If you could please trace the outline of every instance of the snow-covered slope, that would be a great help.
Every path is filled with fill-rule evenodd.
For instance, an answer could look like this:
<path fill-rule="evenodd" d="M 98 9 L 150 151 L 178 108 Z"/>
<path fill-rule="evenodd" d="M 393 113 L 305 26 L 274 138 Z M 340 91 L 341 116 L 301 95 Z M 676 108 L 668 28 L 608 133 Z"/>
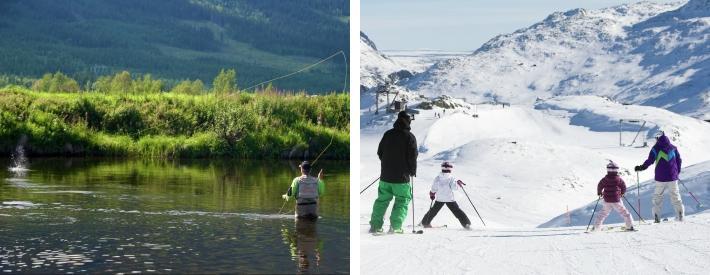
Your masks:
<path fill-rule="evenodd" d="M 429 96 L 445 94 L 468 99 L 470 103 L 496 101 L 531 105 L 537 98 L 549 98 L 553 96 L 589 94 L 612 97 L 620 101 L 660 107 L 696 117 L 710 119 L 710 0 L 692 0 L 686 3 L 657 3 L 643 2 L 596 10 L 578 9 L 554 13 L 541 22 L 515 32 L 495 37 L 469 56 L 439 62 L 407 83 L 408 88 Z"/>
<path fill-rule="evenodd" d="M 640 226 L 638 232 L 608 232 L 584 234 L 585 226 L 561 228 L 541 228 L 535 229 L 507 228 L 467 231 L 452 228 L 427 230 L 423 235 L 404 234 L 375 237 L 361 236 L 361 274 L 707 274 L 710 267 L 709 253 L 710 211 L 689 216 L 684 223 L 672 223 L 649 226 Z"/>
<path fill-rule="evenodd" d="M 705 236 L 710 228 L 710 212 L 694 208 L 695 203 L 683 194 L 690 215 L 685 223 L 672 223 L 655 226 L 641 226 L 638 233 L 616 233 L 582 234 L 589 215 L 591 203 L 596 200 L 596 184 L 604 175 L 608 158 L 620 164 L 622 178 L 632 187 L 637 182 L 633 166 L 643 163 L 651 148 L 641 146 L 645 141 L 652 145 L 655 131 L 666 130 L 678 147 L 685 167 L 682 176 L 689 188 L 706 203 L 710 203 L 706 171 L 710 170 L 710 123 L 655 107 L 625 105 L 597 96 L 565 96 L 537 102 L 534 106 L 524 105 L 481 105 L 447 110 L 441 118 L 434 118 L 434 113 L 443 113 L 443 109 L 421 110 L 411 126 L 420 147 L 417 176 L 414 180 L 414 222 L 419 223 L 431 204 L 427 193 L 442 161 L 454 163 L 454 175 L 467 183 L 467 193 L 487 225 L 483 226 L 465 195 L 457 192 L 457 201 L 473 223 L 474 231 L 462 231 L 457 220 L 446 208 L 432 221 L 434 225 L 448 224 L 447 229 L 429 229 L 422 235 L 405 234 L 374 237 L 366 233 L 373 203 L 377 195 L 376 184 L 362 194 L 360 211 L 361 237 L 361 270 L 365 273 L 442 273 L 446 274 L 502 272 L 506 274 L 549 274 L 609 272 L 627 274 L 685 273 L 702 274 L 710 265 L 706 260 L 710 239 Z M 377 115 L 361 110 L 361 189 L 379 177 L 379 162 L 376 153 L 378 143 L 384 131 L 390 128 L 395 115 Z M 619 146 L 619 119 L 646 120 L 647 124 L 631 146 L 640 124 L 626 122 L 623 126 L 622 142 L 626 146 Z M 546 222 L 548 226 L 559 225 L 568 210 L 572 213 L 572 226 L 564 228 L 537 228 Z M 642 213 L 650 213 L 647 189 L 642 188 Z M 654 176 L 651 168 L 640 173 L 640 180 L 645 183 Z M 405 230 L 411 232 L 412 212 L 410 208 Z M 612 213 L 608 222 L 618 222 Z M 624 255 L 623 260 L 611 254 Z M 390 226 L 385 218 L 385 231 Z"/>
<path fill-rule="evenodd" d="M 360 34 L 360 75 L 361 87 L 368 89 L 375 87 L 380 84 L 384 83 L 387 76 L 392 73 L 402 69 L 402 67 L 394 61 L 383 54 L 379 52 L 374 42 L 369 39 L 362 31 Z"/>
<path fill-rule="evenodd" d="M 447 51 L 428 49 L 421 49 L 417 50 L 388 50 L 380 51 L 388 57 L 396 62 L 406 69 L 414 73 L 419 73 L 424 71 L 437 62 L 454 58 L 460 57 L 471 54 L 471 51 L 464 52 L 458 51 Z"/>
<path fill-rule="evenodd" d="M 433 112 L 443 113 L 441 109 L 422 110 L 412 125 L 412 132 L 417 136 L 419 147 L 419 170 L 416 187 L 422 192 L 414 195 L 422 201 L 419 211 L 425 211 L 428 207 L 427 189 L 438 171 L 438 165 L 445 160 L 455 163 L 455 174 L 463 180 L 472 184 L 474 198 L 483 202 L 479 209 L 483 213 L 490 213 L 490 223 L 505 226 L 538 226 L 565 210 L 579 207 L 596 197 L 596 184 L 604 174 L 607 159 L 612 159 L 621 166 L 626 182 L 634 182 L 633 167 L 643 162 L 648 154 L 650 147 L 641 147 L 644 142 L 653 145 L 655 133 L 660 130 L 666 131 L 679 150 L 686 166 L 710 159 L 710 123 L 705 122 L 655 107 L 624 105 L 594 96 L 569 96 L 538 102 L 534 109 L 526 106 L 505 107 L 486 105 L 477 106 L 479 118 L 474 118 L 470 109 L 449 110 L 439 119 L 434 119 Z M 379 161 L 375 153 L 381 134 L 390 127 L 393 116 L 386 116 L 391 123 L 363 124 L 361 139 L 361 173 L 364 185 L 379 175 Z M 647 124 L 630 147 L 640 124 L 628 123 L 623 124 L 622 143 L 627 146 L 619 146 L 619 119 L 647 120 Z M 381 121 L 382 117 L 364 111 L 362 119 Z M 651 179 L 653 172 L 649 170 L 641 173 L 642 179 Z M 363 204 L 362 213 L 370 213 L 369 204 Z M 501 211 L 510 212 L 501 216 Z"/>

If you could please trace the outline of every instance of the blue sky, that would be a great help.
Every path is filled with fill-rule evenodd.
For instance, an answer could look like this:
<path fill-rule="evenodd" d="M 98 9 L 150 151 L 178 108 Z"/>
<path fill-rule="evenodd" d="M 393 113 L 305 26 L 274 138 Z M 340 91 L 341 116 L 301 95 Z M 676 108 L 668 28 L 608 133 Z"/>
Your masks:
<path fill-rule="evenodd" d="M 507 33 L 526 27 L 544 19 L 548 15 L 556 11 L 564 11 L 576 8 L 598 9 L 638 1 L 602 0 L 500 0 L 492 1 L 470 0 L 361 0 L 361 28 L 377 45 L 380 50 L 405 49 L 435 49 L 457 51 L 475 50 L 481 45 L 498 34 Z M 675 2 L 677 1 L 656 0 L 652 2 Z"/>

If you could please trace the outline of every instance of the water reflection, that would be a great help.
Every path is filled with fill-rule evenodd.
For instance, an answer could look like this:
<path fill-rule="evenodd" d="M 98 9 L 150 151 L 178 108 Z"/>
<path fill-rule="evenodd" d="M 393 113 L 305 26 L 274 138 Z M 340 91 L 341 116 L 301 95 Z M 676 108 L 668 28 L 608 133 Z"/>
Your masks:
<path fill-rule="evenodd" d="M 288 247 L 292 258 L 296 264 L 299 273 L 319 273 L 319 271 L 323 241 L 318 237 L 317 226 L 317 221 L 309 219 L 297 219 L 295 222 L 295 230 L 287 228 L 282 228 L 282 235 L 285 243 Z"/>

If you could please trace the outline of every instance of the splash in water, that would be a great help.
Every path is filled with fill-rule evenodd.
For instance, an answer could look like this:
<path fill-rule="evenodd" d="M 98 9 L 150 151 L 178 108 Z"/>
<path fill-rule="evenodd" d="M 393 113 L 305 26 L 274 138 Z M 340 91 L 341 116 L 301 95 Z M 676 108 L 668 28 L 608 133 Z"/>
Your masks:
<path fill-rule="evenodd" d="M 13 166 L 8 169 L 13 172 L 16 177 L 21 177 L 25 176 L 26 172 L 29 171 L 28 166 L 28 162 L 23 145 L 18 145 L 15 150 L 11 157 L 12 162 Z"/>

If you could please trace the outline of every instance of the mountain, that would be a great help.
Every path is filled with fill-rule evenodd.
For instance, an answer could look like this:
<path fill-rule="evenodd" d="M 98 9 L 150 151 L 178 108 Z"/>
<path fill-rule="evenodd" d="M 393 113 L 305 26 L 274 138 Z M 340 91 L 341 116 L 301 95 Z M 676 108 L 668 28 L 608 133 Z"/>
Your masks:
<path fill-rule="evenodd" d="M 2 0 L 0 6 L 0 73 L 36 77 L 48 72 L 61 71 L 78 79 L 82 84 L 99 76 L 125 70 L 137 73 L 149 73 L 164 79 L 200 79 L 209 84 L 221 68 L 236 68 L 238 86 L 244 87 L 300 69 L 340 50 L 349 53 L 349 0 L 312 0 L 306 1 L 252 0 L 119 0 Z M 335 58 L 302 74 L 273 83 L 280 88 L 314 91 L 341 91 L 345 70 L 343 58 Z"/>
<path fill-rule="evenodd" d="M 710 0 L 692 0 L 684 3 L 655 3 L 643 2 L 596 10 L 576 9 L 552 14 L 542 21 L 510 34 L 499 35 L 486 43 L 470 55 L 440 62 L 409 80 L 405 85 L 412 90 L 428 96 L 445 94 L 466 99 L 470 102 L 487 102 L 494 101 L 518 104 L 533 104 L 537 99 L 565 95 L 593 95 L 609 97 L 621 102 L 661 107 L 679 113 L 699 118 L 710 119 Z"/>
<path fill-rule="evenodd" d="M 396 62 L 380 52 L 378 50 L 374 42 L 369 39 L 369 37 L 362 32 L 360 32 L 360 80 L 361 90 L 366 90 L 375 87 L 380 84 L 383 84 L 388 75 L 394 72 L 401 70 L 403 67 Z"/>

